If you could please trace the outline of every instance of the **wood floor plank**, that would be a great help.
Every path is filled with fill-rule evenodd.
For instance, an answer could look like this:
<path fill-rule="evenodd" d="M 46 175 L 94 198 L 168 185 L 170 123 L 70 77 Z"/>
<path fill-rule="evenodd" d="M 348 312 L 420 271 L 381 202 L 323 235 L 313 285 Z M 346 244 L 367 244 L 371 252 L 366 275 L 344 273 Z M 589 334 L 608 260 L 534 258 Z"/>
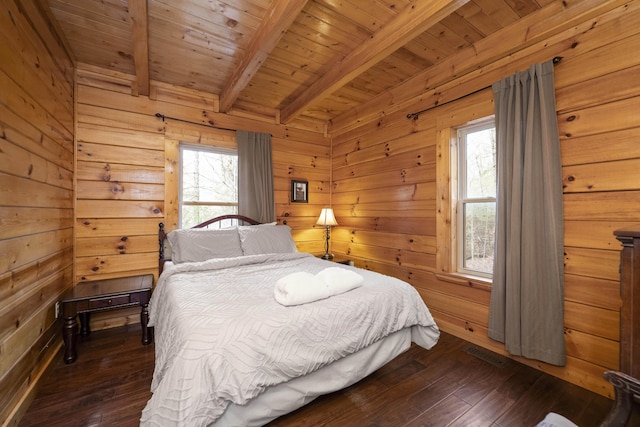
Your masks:
<path fill-rule="evenodd" d="M 446 398 L 410 422 L 404 425 L 407 427 L 434 427 L 447 426 L 471 408 L 471 406 L 454 395 L 451 395 Z"/>
<path fill-rule="evenodd" d="M 269 427 L 296 427 L 323 426 L 327 427 L 372 426 L 414 427 L 423 426 L 498 427 L 535 426 L 550 410 L 569 418 L 581 427 L 598 426 L 612 406 L 611 400 L 548 375 L 514 361 L 492 353 L 486 357 L 473 353 L 473 345 L 443 332 L 438 344 L 429 351 L 414 345 L 407 351 L 363 380 L 343 390 L 321 397 L 304 407 L 269 423 Z M 151 396 L 150 387 L 154 366 L 154 344 L 142 346 L 139 324 L 91 333 L 91 338 L 78 343 L 78 361 L 70 365 L 63 364 L 61 353 L 41 379 L 37 396 L 20 423 L 19 427 L 36 427 L 137 426 L 142 410 Z M 635 408 L 629 425 L 640 425 L 640 409 Z"/>
<path fill-rule="evenodd" d="M 483 426 L 489 426 L 514 404 L 515 400 L 504 395 L 496 390 L 493 390 L 466 412 L 452 422 L 449 426 L 454 427 Z"/>

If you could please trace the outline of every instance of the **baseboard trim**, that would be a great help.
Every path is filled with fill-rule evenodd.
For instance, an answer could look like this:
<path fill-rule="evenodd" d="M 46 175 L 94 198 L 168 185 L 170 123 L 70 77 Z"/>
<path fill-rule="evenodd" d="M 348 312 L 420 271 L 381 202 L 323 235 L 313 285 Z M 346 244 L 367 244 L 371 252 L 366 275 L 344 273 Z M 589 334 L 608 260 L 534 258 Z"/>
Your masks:
<path fill-rule="evenodd" d="M 39 388 L 39 382 L 46 371 L 58 354 L 63 344 L 61 338 L 54 339 L 54 344 L 47 349 L 47 354 L 45 358 L 45 363 L 43 363 L 30 383 L 26 391 L 8 415 L 2 427 L 17 427 L 20 421 L 29 408 L 36 396 Z"/>

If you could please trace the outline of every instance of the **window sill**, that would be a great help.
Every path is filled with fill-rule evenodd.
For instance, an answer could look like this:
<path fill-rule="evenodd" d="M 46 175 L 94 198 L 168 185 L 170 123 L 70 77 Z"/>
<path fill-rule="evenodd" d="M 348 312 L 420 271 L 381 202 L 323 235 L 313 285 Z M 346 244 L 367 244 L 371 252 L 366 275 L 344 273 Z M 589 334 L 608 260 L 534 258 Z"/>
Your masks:
<path fill-rule="evenodd" d="M 483 290 L 487 291 L 491 291 L 492 280 L 481 277 L 468 275 L 457 273 L 435 273 L 436 277 L 440 280 L 451 283 L 459 285 Z"/>

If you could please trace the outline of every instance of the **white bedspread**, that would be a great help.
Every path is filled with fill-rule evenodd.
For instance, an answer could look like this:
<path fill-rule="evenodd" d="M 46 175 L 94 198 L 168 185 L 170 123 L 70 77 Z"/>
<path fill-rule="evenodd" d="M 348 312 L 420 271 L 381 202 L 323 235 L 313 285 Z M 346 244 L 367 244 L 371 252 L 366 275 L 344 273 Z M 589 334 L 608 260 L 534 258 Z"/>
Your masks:
<path fill-rule="evenodd" d="M 315 274 L 327 267 L 327 262 L 304 253 L 257 255 L 176 265 L 160 277 L 150 303 L 150 325 L 155 326 L 156 362 L 152 386 L 153 395 L 142 413 L 141 425 L 172 426 L 208 426 L 220 417 L 229 403 L 244 404 L 270 386 L 304 375 L 367 346 L 381 338 L 406 327 L 412 327 L 412 338 L 419 345 L 430 349 L 437 341 L 440 332 L 416 290 L 400 280 L 368 271 L 357 270 L 364 278 L 363 286 L 348 292 L 308 304 L 286 307 L 276 302 L 273 288 L 280 277 L 298 271 L 306 271 Z"/>

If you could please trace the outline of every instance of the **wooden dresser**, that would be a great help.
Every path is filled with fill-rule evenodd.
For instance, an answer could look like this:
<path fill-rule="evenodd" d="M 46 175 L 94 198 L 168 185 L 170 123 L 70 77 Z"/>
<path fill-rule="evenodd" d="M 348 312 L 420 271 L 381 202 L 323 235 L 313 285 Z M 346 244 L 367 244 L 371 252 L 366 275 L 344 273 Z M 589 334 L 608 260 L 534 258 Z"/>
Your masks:
<path fill-rule="evenodd" d="M 620 371 L 635 378 L 640 378 L 640 225 L 616 230 L 614 234 L 622 244 L 620 264 L 620 280 L 622 305 L 621 310 L 620 329 Z"/>
<path fill-rule="evenodd" d="M 620 316 L 620 366 L 619 371 L 606 371 L 603 376 L 614 386 L 615 394 L 615 402 L 600 427 L 623 427 L 627 425 L 640 397 L 640 333 L 640 328 L 634 327 L 640 320 L 640 225 L 616 230 L 614 234 L 622 244 L 620 259 L 620 293 L 622 301 Z"/>

